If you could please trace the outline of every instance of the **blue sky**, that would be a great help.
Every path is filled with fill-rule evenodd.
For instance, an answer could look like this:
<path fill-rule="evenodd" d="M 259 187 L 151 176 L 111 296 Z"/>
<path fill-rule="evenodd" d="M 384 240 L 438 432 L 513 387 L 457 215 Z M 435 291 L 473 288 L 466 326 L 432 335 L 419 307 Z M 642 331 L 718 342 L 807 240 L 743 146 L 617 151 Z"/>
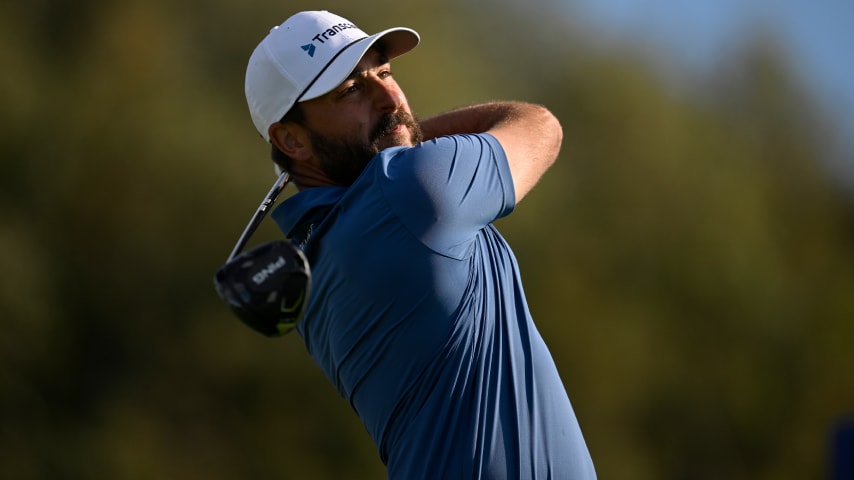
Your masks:
<path fill-rule="evenodd" d="M 554 0 L 564 5 L 576 20 L 583 18 L 584 24 L 615 45 L 643 42 L 662 54 L 669 55 L 679 65 L 702 71 L 704 67 L 709 67 L 758 28 L 771 32 L 779 39 L 785 51 L 790 54 L 801 80 L 823 103 L 825 109 L 838 120 L 841 134 L 846 138 L 847 153 L 841 161 L 848 164 L 846 168 L 854 171 L 854 0 Z"/>

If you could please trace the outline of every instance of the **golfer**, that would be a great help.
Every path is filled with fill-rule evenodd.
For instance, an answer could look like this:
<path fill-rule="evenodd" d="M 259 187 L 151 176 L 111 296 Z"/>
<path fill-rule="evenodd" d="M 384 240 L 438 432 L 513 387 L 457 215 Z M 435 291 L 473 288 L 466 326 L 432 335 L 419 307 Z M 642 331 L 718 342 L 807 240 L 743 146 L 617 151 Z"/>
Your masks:
<path fill-rule="evenodd" d="M 388 63 L 420 43 L 416 31 L 397 27 L 369 36 L 350 21 L 327 11 L 300 12 L 269 32 L 250 56 L 245 85 L 250 114 L 260 135 L 272 145 L 274 163 L 289 174 L 299 190 L 271 213 L 283 233 L 298 244 L 312 265 L 312 294 L 297 330 L 314 360 L 359 416 L 376 445 L 390 479 L 593 479 L 594 468 L 566 391 L 550 353 L 530 316 L 515 256 L 492 222 L 511 213 L 558 156 L 563 130 L 554 116 L 543 107 L 519 102 L 495 102 L 461 108 L 418 122 Z M 457 75 L 436 64 L 437 74 Z"/>

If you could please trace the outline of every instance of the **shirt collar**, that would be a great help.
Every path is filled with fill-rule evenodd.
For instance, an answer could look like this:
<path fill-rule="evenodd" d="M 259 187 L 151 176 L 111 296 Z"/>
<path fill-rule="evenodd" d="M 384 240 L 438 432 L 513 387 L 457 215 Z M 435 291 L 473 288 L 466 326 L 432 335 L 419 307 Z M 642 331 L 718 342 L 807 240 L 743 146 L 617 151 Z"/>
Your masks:
<path fill-rule="evenodd" d="M 339 202 L 341 198 L 348 189 L 340 186 L 336 187 L 317 187 L 304 190 L 288 198 L 272 211 L 272 217 L 286 237 L 290 238 L 297 243 L 305 242 L 312 226 L 324 219 L 331 208 Z"/>

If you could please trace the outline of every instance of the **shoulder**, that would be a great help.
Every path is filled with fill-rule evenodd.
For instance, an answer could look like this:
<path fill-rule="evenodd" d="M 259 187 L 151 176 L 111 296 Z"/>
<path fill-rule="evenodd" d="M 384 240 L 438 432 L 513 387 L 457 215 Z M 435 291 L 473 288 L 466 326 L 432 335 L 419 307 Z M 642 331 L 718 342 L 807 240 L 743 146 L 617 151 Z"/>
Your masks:
<path fill-rule="evenodd" d="M 487 133 L 478 134 L 459 134 L 440 137 L 429 140 L 412 147 L 396 147 L 387 149 L 379 154 L 379 160 L 384 176 L 392 180 L 402 180 L 408 178 L 416 180 L 432 172 L 446 175 L 450 173 L 463 173 L 472 169 L 485 168 L 506 164 L 507 160 L 502 146 L 495 137 Z M 464 162 L 469 168 L 451 171 L 455 167 L 459 167 L 458 162 Z"/>
<path fill-rule="evenodd" d="M 500 211 L 514 203 L 514 187 L 509 165 L 502 146 L 494 136 L 486 133 L 476 134 L 459 134 L 440 137 L 423 142 L 413 147 L 394 147 L 381 152 L 373 168 L 378 170 L 372 180 L 391 199 L 405 198 L 411 201 L 420 197 L 431 204 L 431 208 L 460 208 L 464 199 L 472 206 L 484 201 L 496 200 Z"/>

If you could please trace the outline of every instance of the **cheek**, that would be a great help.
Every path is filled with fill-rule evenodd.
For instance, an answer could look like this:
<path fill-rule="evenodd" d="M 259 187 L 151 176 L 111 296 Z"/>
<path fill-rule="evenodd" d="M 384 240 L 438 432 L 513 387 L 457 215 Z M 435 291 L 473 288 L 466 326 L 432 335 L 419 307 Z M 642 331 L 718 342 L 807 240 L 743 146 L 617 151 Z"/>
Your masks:
<path fill-rule="evenodd" d="M 348 139 L 358 137 L 365 134 L 363 133 L 369 130 L 369 126 L 350 113 L 343 113 L 334 117 L 327 118 L 322 122 L 318 123 L 316 131 L 322 133 L 325 137 L 330 138 Z"/>
<path fill-rule="evenodd" d="M 350 108 L 352 109 L 343 110 L 333 118 L 330 119 L 329 126 L 334 131 L 350 137 L 357 135 L 364 134 L 369 131 L 374 121 L 373 114 L 369 108 Z"/>
<path fill-rule="evenodd" d="M 320 115 L 313 117 L 310 124 L 313 130 L 329 138 L 336 138 L 353 140 L 358 139 L 365 140 L 379 121 L 380 116 L 368 105 L 360 104 L 340 106 L 334 111 L 329 110 Z"/>

